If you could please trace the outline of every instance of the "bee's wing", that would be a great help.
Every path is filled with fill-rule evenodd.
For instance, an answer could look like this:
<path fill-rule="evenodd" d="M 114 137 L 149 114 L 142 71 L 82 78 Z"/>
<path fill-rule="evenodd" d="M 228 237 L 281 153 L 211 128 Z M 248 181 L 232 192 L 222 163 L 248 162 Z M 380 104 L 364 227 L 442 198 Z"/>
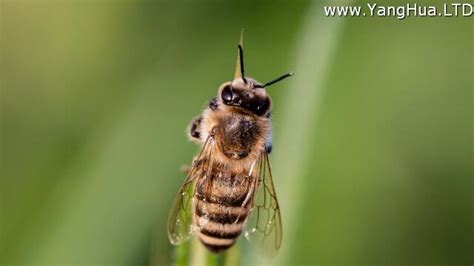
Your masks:
<path fill-rule="evenodd" d="M 251 243 L 256 245 L 266 255 L 271 257 L 276 255 L 281 245 L 282 239 L 282 226 L 280 210 L 272 178 L 270 164 L 268 159 L 268 155 L 265 151 L 261 156 L 257 163 L 259 176 L 257 186 L 254 194 L 252 211 L 246 223 L 246 230 L 244 234 L 245 236 Z"/>
<path fill-rule="evenodd" d="M 197 158 L 193 161 L 193 165 L 189 171 L 186 179 L 180 188 L 172 204 L 168 218 L 167 224 L 168 238 L 173 245 L 178 245 L 188 240 L 195 229 L 193 227 L 193 222 L 192 199 L 194 195 L 195 188 L 195 183 L 202 177 L 206 170 L 208 163 L 206 163 L 210 156 L 212 142 L 212 137 L 209 136 L 203 146 Z"/>

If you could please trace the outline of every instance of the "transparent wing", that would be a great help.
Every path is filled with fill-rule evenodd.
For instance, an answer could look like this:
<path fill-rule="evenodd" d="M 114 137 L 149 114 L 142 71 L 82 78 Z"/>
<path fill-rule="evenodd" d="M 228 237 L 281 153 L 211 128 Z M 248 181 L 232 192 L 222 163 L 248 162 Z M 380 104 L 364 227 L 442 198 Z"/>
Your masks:
<path fill-rule="evenodd" d="M 270 164 L 268 159 L 268 155 L 265 151 L 260 158 L 257 165 L 259 167 L 258 172 L 259 174 L 257 187 L 254 194 L 252 212 L 246 223 L 246 231 L 244 234 L 247 239 L 261 250 L 263 254 L 273 257 L 278 253 L 282 240 L 282 226 L 280 210 L 272 178 Z"/>
<path fill-rule="evenodd" d="M 167 224 L 168 238 L 173 245 L 178 245 L 188 240 L 194 231 L 193 222 L 192 199 L 194 195 L 196 182 L 202 177 L 206 167 L 210 155 L 212 143 L 212 137 L 209 136 L 203 146 L 197 158 L 193 162 L 192 166 L 188 173 L 187 177 L 181 186 L 172 204 L 168 218 Z"/>

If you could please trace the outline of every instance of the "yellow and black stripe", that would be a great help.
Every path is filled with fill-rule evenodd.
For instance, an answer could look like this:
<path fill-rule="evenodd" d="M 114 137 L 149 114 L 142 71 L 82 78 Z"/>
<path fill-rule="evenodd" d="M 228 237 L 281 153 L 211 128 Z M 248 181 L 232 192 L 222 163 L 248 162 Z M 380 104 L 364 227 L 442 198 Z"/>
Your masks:
<path fill-rule="evenodd" d="M 235 243 L 236 239 L 242 232 L 244 223 L 250 210 L 250 204 L 243 205 L 248 192 L 249 182 L 247 176 L 245 180 L 237 180 L 244 177 L 234 176 L 226 178 L 219 174 L 219 178 L 214 179 L 211 185 L 207 184 L 198 185 L 194 199 L 195 207 L 194 218 L 195 224 L 198 229 L 198 236 L 202 243 L 210 250 L 214 252 L 220 252 L 229 248 Z"/>

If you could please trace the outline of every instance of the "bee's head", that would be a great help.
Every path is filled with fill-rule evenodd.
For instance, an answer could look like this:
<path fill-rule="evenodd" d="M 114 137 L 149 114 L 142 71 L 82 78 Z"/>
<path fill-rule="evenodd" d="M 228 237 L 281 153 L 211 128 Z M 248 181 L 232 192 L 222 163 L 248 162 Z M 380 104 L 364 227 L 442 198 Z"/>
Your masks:
<path fill-rule="evenodd" d="M 262 85 L 255 80 L 249 77 L 245 77 L 243 58 L 243 52 L 242 45 L 238 44 L 238 58 L 234 81 L 223 83 L 219 89 L 219 95 L 223 104 L 230 106 L 239 107 L 251 112 L 258 116 L 264 116 L 270 113 L 271 107 L 271 102 L 270 98 L 267 94 L 265 88 L 294 74 L 292 73 L 288 73 Z"/>
<path fill-rule="evenodd" d="M 271 101 L 264 88 L 255 80 L 250 78 L 246 78 L 246 84 L 242 78 L 237 78 L 230 82 L 227 82 L 220 86 L 219 93 L 220 97 L 223 104 L 229 106 L 239 107 L 251 112 L 258 116 L 263 116 L 270 112 Z"/>

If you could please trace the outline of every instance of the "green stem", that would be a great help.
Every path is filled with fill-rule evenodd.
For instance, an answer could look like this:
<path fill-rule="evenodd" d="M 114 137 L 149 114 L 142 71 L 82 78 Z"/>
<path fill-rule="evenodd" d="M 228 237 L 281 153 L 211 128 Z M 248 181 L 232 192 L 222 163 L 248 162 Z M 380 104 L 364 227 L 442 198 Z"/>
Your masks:
<path fill-rule="evenodd" d="M 185 266 L 189 265 L 196 266 L 237 266 L 239 261 L 240 252 L 237 246 L 232 247 L 232 248 L 224 253 L 220 254 L 216 254 L 212 253 L 205 249 L 203 245 L 195 237 L 193 240 L 187 243 L 181 245 L 175 248 L 175 253 L 174 266 Z"/>
<path fill-rule="evenodd" d="M 237 266 L 239 262 L 239 258 L 240 254 L 239 249 L 237 245 L 235 245 L 229 250 L 227 252 L 225 256 L 225 261 L 224 266 Z"/>
<path fill-rule="evenodd" d="M 189 265 L 190 243 L 186 243 L 176 247 L 174 250 L 175 250 L 174 265 L 177 266 L 184 266 Z"/>
<path fill-rule="evenodd" d="M 204 247 L 202 245 L 197 239 L 198 238 L 194 238 L 192 241 L 191 246 L 192 244 L 190 255 L 190 264 L 187 265 L 190 265 L 197 266 L 206 265 L 206 251 Z"/>

